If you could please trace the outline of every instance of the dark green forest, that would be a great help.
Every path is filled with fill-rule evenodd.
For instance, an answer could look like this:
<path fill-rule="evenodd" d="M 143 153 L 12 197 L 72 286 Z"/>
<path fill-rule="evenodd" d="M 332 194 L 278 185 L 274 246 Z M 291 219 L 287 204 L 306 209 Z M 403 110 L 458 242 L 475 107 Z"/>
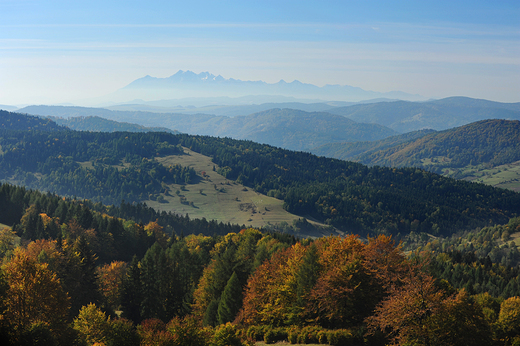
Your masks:
<path fill-rule="evenodd" d="M 0 172 L 3 180 L 71 197 L 87 198 L 95 202 L 118 205 L 123 200 L 130 203 L 155 198 L 161 193 L 167 192 L 164 183 L 189 183 L 196 178 L 194 170 L 183 167 L 164 167 L 154 160 L 155 156 L 183 154 L 182 145 L 210 157 L 219 168 L 219 173 L 264 194 L 281 199 L 287 211 L 305 217 L 312 217 L 344 231 L 362 234 L 383 234 L 404 235 L 412 231 L 427 232 L 437 235 L 448 235 L 459 230 L 505 223 L 511 218 L 520 214 L 520 194 L 484 185 L 450 179 L 415 168 L 394 169 L 376 166 L 370 167 L 357 163 L 325 158 L 302 152 L 295 152 L 253 142 L 203 136 L 177 135 L 162 133 L 105 133 L 66 131 L 43 132 L 39 131 L 17 131 L 1 130 L 0 135 Z"/>

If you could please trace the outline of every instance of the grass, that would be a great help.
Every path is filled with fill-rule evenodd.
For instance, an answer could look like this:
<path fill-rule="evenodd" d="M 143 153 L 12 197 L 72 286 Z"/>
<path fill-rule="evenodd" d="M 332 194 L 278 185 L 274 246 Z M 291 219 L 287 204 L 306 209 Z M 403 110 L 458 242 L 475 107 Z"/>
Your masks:
<path fill-rule="evenodd" d="M 443 175 L 459 179 L 482 183 L 493 186 L 520 192 L 520 161 L 515 162 L 491 168 L 487 168 L 483 165 L 477 166 L 469 166 L 462 168 L 446 168 Z"/>
<path fill-rule="evenodd" d="M 212 170 L 214 166 L 216 171 L 219 167 L 213 163 L 209 157 L 197 153 L 184 147 L 185 155 L 176 155 L 156 158 L 158 161 L 166 166 L 178 164 L 189 167 L 193 167 L 197 174 L 197 181 L 192 184 L 183 185 L 173 184 L 167 185 L 169 192 L 165 194 L 161 194 L 166 202 L 161 202 L 150 200 L 143 201 L 149 206 L 160 211 L 172 212 L 178 214 L 187 214 L 192 218 L 204 218 L 221 222 L 256 227 L 266 227 L 284 222 L 291 224 L 295 220 L 302 217 L 290 213 L 283 209 L 283 201 L 259 193 L 232 180 L 227 179 Z M 330 235 L 330 230 L 322 233 L 317 229 L 306 234 L 302 233 L 301 236 L 317 236 Z M 326 228 L 323 224 L 310 220 L 317 228 Z M 182 198 L 185 203 L 180 203 Z"/>

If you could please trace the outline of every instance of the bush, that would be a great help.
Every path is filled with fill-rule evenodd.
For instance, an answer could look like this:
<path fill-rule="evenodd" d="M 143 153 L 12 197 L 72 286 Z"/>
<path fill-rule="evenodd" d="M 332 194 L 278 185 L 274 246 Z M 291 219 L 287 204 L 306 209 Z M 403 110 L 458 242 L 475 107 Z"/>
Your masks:
<path fill-rule="evenodd" d="M 250 326 L 247 331 L 246 334 L 247 337 L 252 339 L 256 341 L 259 341 L 264 340 L 264 336 L 268 326 Z"/>
<path fill-rule="evenodd" d="M 325 330 L 322 330 L 317 333 L 318 343 L 321 344 L 328 344 L 327 333 Z"/>
<path fill-rule="evenodd" d="M 242 346 L 243 344 L 239 335 L 239 331 L 237 330 L 236 326 L 228 322 L 228 323 L 218 326 L 213 336 L 211 344 L 213 346 Z"/>
<path fill-rule="evenodd" d="M 354 337 L 350 331 L 342 329 L 343 330 L 337 330 L 329 331 L 327 337 L 329 344 L 333 346 L 344 346 L 353 345 L 354 343 Z"/>
<path fill-rule="evenodd" d="M 188 316 L 183 319 L 178 318 L 174 318 L 169 322 L 167 326 L 167 330 L 173 337 L 173 346 L 207 346 L 209 338 L 205 331 L 200 324 L 194 317 Z"/>
<path fill-rule="evenodd" d="M 320 327 L 314 326 L 309 326 L 302 328 L 299 335 L 298 336 L 298 343 L 304 344 L 317 343 L 318 343 L 318 338 L 317 333 L 321 330 Z"/>
<path fill-rule="evenodd" d="M 286 330 L 283 328 L 269 328 L 265 334 L 264 335 L 264 342 L 267 344 L 272 344 L 278 342 L 276 341 L 281 341 L 286 340 L 288 335 L 287 334 Z"/>
<path fill-rule="evenodd" d="M 288 333 L 288 339 L 289 343 L 294 344 L 296 344 L 298 341 L 298 337 L 300 333 L 301 332 L 297 329 L 290 329 Z"/>

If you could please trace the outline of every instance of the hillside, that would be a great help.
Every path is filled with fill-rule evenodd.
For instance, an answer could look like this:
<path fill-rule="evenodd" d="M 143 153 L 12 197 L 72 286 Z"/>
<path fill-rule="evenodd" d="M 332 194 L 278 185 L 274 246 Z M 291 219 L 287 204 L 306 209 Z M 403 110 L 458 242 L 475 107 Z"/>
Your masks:
<path fill-rule="evenodd" d="M 129 202 L 154 201 L 167 204 L 170 195 L 179 200 L 187 213 L 186 205 L 196 209 L 211 199 L 203 194 L 214 196 L 210 208 L 217 210 L 214 204 L 223 203 L 211 189 L 211 184 L 196 189 L 197 201 L 190 186 L 206 178 L 202 171 L 198 172 L 189 164 L 182 163 L 178 157 L 186 155 L 184 147 L 210 158 L 217 172 L 229 181 L 233 181 L 257 192 L 283 201 L 283 209 L 290 213 L 319 221 L 343 231 L 364 234 L 406 234 L 412 231 L 418 231 L 436 234 L 450 234 L 457 230 L 486 226 L 492 223 L 503 223 L 520 213 L 520 195 L 483 185 L 453 180 L 413 168 L 393 169 L 378 167 L 368 167 L 361 164 L 319 157 L 307 153 L 290 151 L 249 141 L 242 141 L 226 138 L 158 133 L 105 133 L 66 131 L 50 132 L 1 130 L 0 179 L 7 181 L 68 196 L 76 196 L 118 206 L 122 199 Z M 243 195 L 235 195 L 235 206 L 245 202 L 244 208 L 249 212 L 248 201 L 240 202 Z M 213 186 L 214 190 L 238 192 L 230 186 Z M 191 201 L 182 193 L 183 187 L 191 193 Z M 262 218 L 252 212 L 248 218 Z"/>
<path fill-rule="evenodd" d="M 201 114 L 158 113 L 146 112 L 112 111 L 106 109 L 73 107 L 37 106 L 27 107 L 22 111 L 42 116 L 56 116 L 64 118 L 82 116 L 96 116 L 120 122 L 124 121 L 150 127 L 159 126 L 177 130 L 184 133 L 245 139 L 293 150 L 304 150 L 330 142 L 376 140 L 397 134 L 395 131 L 376 124 L 357 123 L 344 117 L 324 112 L 310 112 L 288 109 L 275 109 L 243 116 L 230 117 Z"/>
<path fill-rule="evenodd" d="M 110 132 L 122 131 L 131 132 L 163 132 L 178 133 L 178 131 L 174 131 L 164 127 L 149 127 L 123 122 L 118 122 L 106 119 L 96 116 L 89 116 L 85 117 L 81 116 L 81 117 L 68 118 L 52 117 L 47 117 L 59 125 L 67 127 L 73 130 L 80 131 Z"/>
<path fill-rule="evenodd" d="M 422 137 L 436 131 L 432 130 L 420 130 L 416 131 L 406 133 L 390 137 L 383 139 L 374 141 L 358 142 L 336 143 L 328 143 L 312 149 L 309 151 L 315 155 L 347 160 L 351 160 L 356 161 L 358 156 L 363 155 L 371 154 L 378 151 L 391 148 L 397 145 Z"/>
<path fill-rule="evenodd" d="M 394 167 L 421 167 L 440 173 L 446 168 L 461 168 L 469 165 L 474 166 L 484 164 L 491 168 L 496 166 L 510 163 L 520 160 L 520 121 L 496 120 L 484 120 L 441 132 L 432 133 L 417 139 L 376 152 L 359 155 L 357 159 L 361 163 L 373 165 L 382 165 Z"/>
<path fill-rule="evenodd" d="M 390 128 L 401 133 L 409 132 L 427 128 L 439 131 L 487 119 L 499 119 L 520 120 L 520 103 L 504 103 L 461 97 L 453 97 L 439 100 L 424 102 L 410 102 L 406 101 L 384 102 L 369 104 L 362 104 L 336 108 L 327 110 L 331 113 L 341 115 L 358 122 L 376 123 Z"/>
<path fill-rule="evenodd" d="M 29 130 L 50 131 L 54 131 L 65 130 L 66 128 L 48 119 L 43 119 L 39 117 L 25 114 L 10 112 L 4 110 L 0 110 L 0 129 L 15 130 Z"/>

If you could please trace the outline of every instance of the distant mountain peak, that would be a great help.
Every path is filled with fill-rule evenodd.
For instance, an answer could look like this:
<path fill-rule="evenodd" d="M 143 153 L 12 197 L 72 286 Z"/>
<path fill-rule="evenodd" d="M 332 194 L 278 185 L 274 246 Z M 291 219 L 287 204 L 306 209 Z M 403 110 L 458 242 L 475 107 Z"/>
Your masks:
<path fill-rule="evenodd" d="M 148 75 L 137 79 L 115 93 L 120 97 L 125 97 L 129 100 L 138 98 L 152 100 L 188 98 L 193 97 L 239 97 L 259 95 L 273 95 L 291 97 L 302 99 L 308 99 L 328 101 L 359 101 L 377 98 L 396 98 L 413 101 L 426 100 L 422 96 L 409 94 L 398 91 L 384 93 L 364 90 L 360 88 L 346 85 L 327 85 L 322 87 L 294 80 L 288 83 L 283 79 L 276 83 L 269 83 L 260 80 L 252 81 L 247 81 L 231 78 L 227 79 L 220 75 L 216 76 L 207 71 L 198 73 L 188 70 L 178 70 L 175 74 L 165 78 L 152 77 Z"/>

